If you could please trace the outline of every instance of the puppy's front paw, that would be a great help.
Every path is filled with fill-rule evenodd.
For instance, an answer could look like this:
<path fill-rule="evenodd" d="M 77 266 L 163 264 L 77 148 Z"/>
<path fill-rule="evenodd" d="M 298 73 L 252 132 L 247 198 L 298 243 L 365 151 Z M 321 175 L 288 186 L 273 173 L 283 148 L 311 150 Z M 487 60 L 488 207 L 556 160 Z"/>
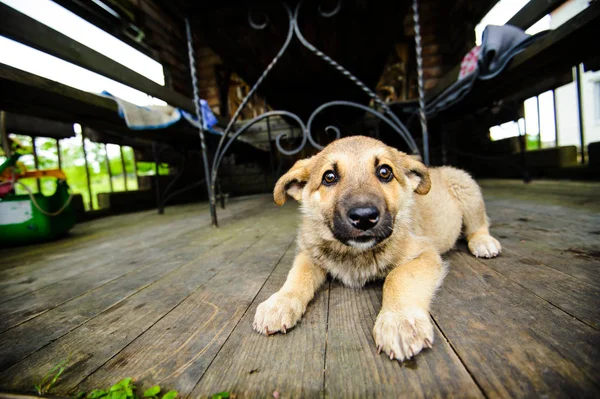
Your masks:
<path fill-rule="evenodd" d="M 434 338 L 433 327 L 427 311 L 417 308 L 408 308 L 401 311 L 382 311 L 377 317 L 373 331 L 374 338 L 379 352 L 382 350 L 389 356 L 391 360 L 396 359 L 400 361 L 411 358 L 419 353 L 425 347 L 431 348 Z"/>
<path fill-rule="evenodd" d="M 301 317 L 305 310 L 304 306 L 300 300 L 292 296 L 275 293 L 270 298 L 259 305 L 256 312 L 253 327 L 255 331 L 264 334 L 269 335 L 279 331 L 287 334 L 287 330 L 293 327 Z"/>
<path fill-rule="evenodd" d="M 468 247 L 471 253 L 476 257 L 483 257 L 487 258 L 496 257 L 501 251 L 501 246 L 499 242 L 495 238 L 488 234 L 479 234 L 472 237 L 468 242 Z"/>

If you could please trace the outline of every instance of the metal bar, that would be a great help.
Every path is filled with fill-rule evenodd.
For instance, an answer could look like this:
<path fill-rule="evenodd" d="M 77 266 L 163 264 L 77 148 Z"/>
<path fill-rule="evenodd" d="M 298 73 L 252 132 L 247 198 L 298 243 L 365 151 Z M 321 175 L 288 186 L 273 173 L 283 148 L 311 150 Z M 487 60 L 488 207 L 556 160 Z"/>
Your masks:
<path fill-rule="evenodd" d="M 107 149 L 107 145 L 108 144 L 104 143 L 105 156 L 106 160 L 107 170 L 109 178 L 109 185 L 111 194 L 114 191 L 112 179 L 112 172 L 110 164 L 110 161 Z"/>
<path fill-rule="evenodd" d="M 269 149 L 270 165 L 273 182 L 274 183 L 276 179 L 274 161 L 274 150 L 272 140 L 271 128 L 270 123 L 270 118 L 267 117 L 266 120 L 269 145 Z"/>
<path fill-rule="evenodd" d="M 418 0 L 413 0 L 413 6 L 412 4 L 415 36 L 415 43 L 418 79 L 419 107 L 419 113 L 422 133 L 423 159 L 425 165 L 429 165 L 429 145 L 427 121 L 425 99 L 424 79 L 423 70 L 422 44 L 421 41 L 421 30 L 419 21 L 418 4 Z"/>
<path fill-rule="evenodd" d="M 89 167 L 87 157 L 87 152 L 85 146 L 85 131 L 86 127 L 82 126 L 82 133 L 81 131 L 82 139 L 82 146 L 84 157 L 86 176 L 87 180 L 87 184 L 89 199 L 89 209 L 93 211 L 93 202 L 92 197 L 91 180 L 89 171 Z"/>
<path fill-rule="evenodd" d="M 124 187 L 125 191 L 128 191 L 127 178 L 126 164 L 124 158 L 123 147 L 121 146 L 119 146 L 120 154 L 120 158 L 122 167 L 124 182 Z"/>
<path fill-rule="evenodd" d="M 34 165 L 36 170 L 39 170 L 39 161 L 37 152 L 36 143 L 35 137 L 32 137 L 32 148 L 34 160 Z M 36 182 L 38 193 L 42 193 L 41 188 L 41 180 L 36 178 Z"/>
<path fill-rule="evenodd" d="M 205 177 L 207 189 L 207 193 L 209 198 L 212 223 L 213 227 L 218 227 L 218 223 L 216 211 L 216 200 L 214 192 L 214 181 L 211 185 L 210 170 L 204 133 L 203 122 L 203 117 L 201 107 L 195 63 L 196 63 L 191 30 L 189 19 L 187 17 L 185 20 L 190 72 L 191 76 L 195 110 L 199 124 L 198 129 L 201 145 Z"/>
<path fill-rule="evenodd" d="M 559 134 L 558 117 L 557 113 L 558 111 L 556 101 L 556 93 L 554 89 L 552 90 L 553 102 L 554 117 L 555 135 L 555 146 L 558 147 L 559 145 Z"/>
<path fill-rule="evenodd" d="M 581 164 L 585 164 L 585 145 L 584 124 L 582 98 L 581 78 L 580 65 L 576 65 L 576 79 L 577 101 L 578 112 L 579 124 L 580 142 L 581 150 Z"/>
<path fill-rule="evenodd" d="M 57 156 L 58 160 L 58 168 L 61 169 L 62 169 L 62 160 L 60 143 L 60 139 L 56 139 Z"/>

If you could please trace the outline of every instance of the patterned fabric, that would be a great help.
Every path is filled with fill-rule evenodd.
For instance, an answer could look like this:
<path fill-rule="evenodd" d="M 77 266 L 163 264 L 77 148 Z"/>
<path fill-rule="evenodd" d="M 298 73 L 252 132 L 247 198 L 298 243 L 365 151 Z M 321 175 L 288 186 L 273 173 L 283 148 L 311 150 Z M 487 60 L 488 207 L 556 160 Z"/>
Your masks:
<path fill-rule="evenodd" d="M 477 69 L 478 61 L 481 48 L 480 46 L 476 46 L 469 51 L 462 59 L 460 71 L 458 79 L 460 80 L 472 73 Z"/>

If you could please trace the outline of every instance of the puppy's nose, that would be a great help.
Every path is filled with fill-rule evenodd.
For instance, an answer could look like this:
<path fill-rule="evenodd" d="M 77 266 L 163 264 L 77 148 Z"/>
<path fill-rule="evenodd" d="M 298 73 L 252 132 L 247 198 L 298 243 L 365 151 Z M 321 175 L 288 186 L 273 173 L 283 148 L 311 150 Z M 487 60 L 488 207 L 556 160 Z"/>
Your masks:
<path fill-rule="evenodd" d="M 353 208 L 349 210 L 347 215 L 349 219 L 351 224 L 356 228 L 364 231 L 368 230 L 372 228 L 378 223 L 379 219 L 379 212 L 377 208 L 372 206 L 370 207 L 359 207 Z"/>

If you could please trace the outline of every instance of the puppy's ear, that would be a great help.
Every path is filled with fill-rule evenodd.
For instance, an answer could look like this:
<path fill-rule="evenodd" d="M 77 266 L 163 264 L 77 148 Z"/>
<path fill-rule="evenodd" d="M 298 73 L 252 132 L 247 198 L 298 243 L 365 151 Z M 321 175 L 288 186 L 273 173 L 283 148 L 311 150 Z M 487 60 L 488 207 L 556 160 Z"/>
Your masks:
<path fill-rule="evenodd" d="M 312 157 L 297 161 L 290 170 L 277 181 L 274 190 L 274 201 L 278 206 L 282 206 L 286 200 L 286 194 L 298 201 L 300 201 L 302 197 L 302 191 L 308 180 L 310 175 Z"/>
<path fill-rule="evenodd" d="M 398 157 L 398 162 L 408 178 L 414 192 L 421 195 L 427 194 L 431 188 L 431 181 L 428 169 L 420 160 L 420 157 L 415 155 L 410 155 L 396 150 Z"/>

